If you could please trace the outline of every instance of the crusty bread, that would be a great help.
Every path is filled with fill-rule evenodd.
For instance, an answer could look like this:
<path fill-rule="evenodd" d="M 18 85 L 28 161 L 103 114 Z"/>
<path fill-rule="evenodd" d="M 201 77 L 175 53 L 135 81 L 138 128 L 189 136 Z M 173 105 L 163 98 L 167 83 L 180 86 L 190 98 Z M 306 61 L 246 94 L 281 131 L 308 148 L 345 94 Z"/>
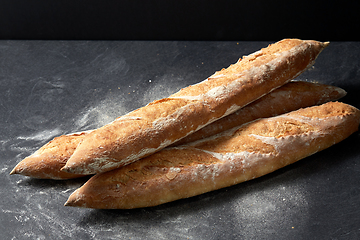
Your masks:
<path fill-rule="evenodd" d="M 258 118 L 262 118 L 274 116 L 302 108 L 320 104 L 330 101 L 338 100 L 346 94 L 344 90 L 337 87 L 300 81 L 298 82 L 290 82 L 230 115 L 212 123 L 174 144 L 178 145 L 187 143 L 211 136 L 221 132 L 254 120 Z M 66 163 L 75 150 L 77 146 L 87 132 L 64 135 L 55 138 L 37 151 L 20 162 L 13 170 L 10 174 L 20 174 L 36 178 L 51 179 L 68 179 L 83 176 L 78 174 L 68 173 L 60 170 Z"/>
<path fill-rule="evenodd" d="M 321 84 L 307 82 L 295 81 L 287 84 L 275 90 L 232 114 L 218 120 L 193 133 L 177 142 L 172 145 L 173 146 L 181 145 L 209 137 L 232 128 L 254 120 L 260 118 L 272 117 L 302 108 L 318 105 L 331 101 L 337 100 L 345 96 L 346 92 L 342 89 L 337 87 Z"/>
<path fill-rule="evenodd" d="M 108 172 L 97 174 L 71 195 L 65 205 L 80 207 L 106 209 L 127 209 L 154 206 L 179 199 L 193 196 L 232 185 L 258 177 L 262 176 L 331 146 L 346 138 L 358 129 L 360 118 L 359 110 L 346 104 L 335 102 L 331 102 L 322 105 L 298 110 L 290 113 L 271 118 L 257 120 L 208 138 L 186 145 L 166 149 L 124 167 Z"/>
<path fill-rule="evenodd" d="M 199 83 L 183 89 L 167 98 L 155 101 L 145 106 L 118 118 L 113 122 L 91 132 L 84 137 L 62 170 L 67 172 L 79 174 L 93 174 L 111 170 L 131 163 L 143 157 L 147 156 L 168 146 L 207 125 L 238 110 L 253 101 L 288 82 L 296 77 L 313 64 L 317 56 L 328 44 L 315 41 L 304 41 L 296 39 L 285 39 L 243 58 L 233 65 L 216 73 L 207 79 Z"/>
<path fill-rule="evenodd" d="M 71 155 L 75 150 L 77 146 L 82 139 L 88 132 L 83 132 L 79 133 L 75 133 L 67 135 L 63 135 L 55 138 L 40 148 L 35 152 L 18 163 L 11 172 L 10 174 L 19 174 L 35 178 L 44 179 L 52 179 L 56 180 L 76 178 L 84 176 L 84 175 L 65 172 L 59 170 L 64 166 Z"/>

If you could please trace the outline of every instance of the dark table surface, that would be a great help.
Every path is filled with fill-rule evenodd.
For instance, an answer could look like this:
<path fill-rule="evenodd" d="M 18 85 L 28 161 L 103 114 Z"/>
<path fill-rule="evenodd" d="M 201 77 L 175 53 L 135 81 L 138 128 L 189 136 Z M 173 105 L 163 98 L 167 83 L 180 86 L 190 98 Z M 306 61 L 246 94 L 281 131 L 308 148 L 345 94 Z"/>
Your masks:
<path fill-rule="evenodd" d="M 167 41 L 0 41 L 0 207 L 0 239 L 234 239 L 360 239 L 360 133 L 356 133 L 337 145 L 263 177 L 231 187 L 151 208 L 128 210 L 97 210 L 72 208 L 63 206 L 69 195 L 85 182 L 87 178 L 63 181 L 33 179 L 18 175 L 8 176 L 15 165 L 55 136 L 99 127 L 132 110 L 143 106 L 153 100 L 165 97 L 185 86 L 201 81 L 217 70 L 236 62 L 238 58 L 267 46 L 268 42 L 205 42 Z M 344 88 L 349 94 L 340 100 L 360 108 L 360 42 L 332 42 L 319 57 L 314 67 L 296 79 L 335 85 Z"/>

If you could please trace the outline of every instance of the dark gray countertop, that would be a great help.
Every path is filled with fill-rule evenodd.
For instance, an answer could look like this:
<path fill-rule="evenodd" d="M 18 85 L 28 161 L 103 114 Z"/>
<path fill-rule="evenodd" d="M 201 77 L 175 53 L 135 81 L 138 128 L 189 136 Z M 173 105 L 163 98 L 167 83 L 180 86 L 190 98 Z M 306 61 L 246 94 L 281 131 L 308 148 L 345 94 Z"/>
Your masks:
<path fill-rule="evenodd" d="M 0 239 L 146 239 L 248 239 L 360 239 L 360 133 L 356 133 L 337 145 L 266 176 L 228 188 L 151 208 L 131 210 L 97 210 L 72 208 L 63 206 L 69 195 L 85 182 L 86 178 L 64 181 L 30 179 L 22 176 L 9 176 L 9 172 L 17 163 L 54 137 L 63 134 L 96 128 L 109 122 L 116 117 L 142 106 L 153 100 L 165 97 L 185 86 L 201 81 L 216 71 L 233 63 L 239 58 L 266 46 L 269 42 L 202 42 L 166 41 L 0 41 L 0 194 L 1 198 L 0 229 Z M 314 67 L 296 79 L 330 84 L 344 88 L 349 93 L 342 101 L 360 108 L 360 42 L 333 42 L 319 57 Z"/>

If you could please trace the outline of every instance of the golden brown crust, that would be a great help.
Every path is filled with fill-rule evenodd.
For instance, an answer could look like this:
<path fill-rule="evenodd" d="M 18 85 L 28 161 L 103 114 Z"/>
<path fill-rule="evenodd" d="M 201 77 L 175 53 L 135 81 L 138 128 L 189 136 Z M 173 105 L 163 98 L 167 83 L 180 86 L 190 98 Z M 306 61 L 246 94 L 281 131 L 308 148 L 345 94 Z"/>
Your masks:
<path fill-rule="evenodd" d="M 255 178 L 274 171 L 324 149 L 343 140 L 358 129 L 360 118 L 360 110 L 346 104 L 335 102 L 331 102 L 322 105 L 298 110 L 290 113 L 271 118 L 256 120 L 212 137 L 189 144 L 163 150 L 134 163 L 112 171 L 96 175 L 71 195 L 65 205 L 70 206 L 93 208 L 126 209 L 153 206 L 183 198 L 189 197 L 232 185 Z"/>
<path fill-rule="evenodd" d="M 306 82 L 290 82 L 279 88 L 232 114 L 213 123 L 177 142 L 173 146 L 187 143 L 199 140 L 254 120 L 258 118 L 263 118 L 270 117 L 302 108 L 320 104 L 330 101 L 338 100 L 346 94 L 343 89 L 331 86 Z M 26 158 L 15 167 L 11 174 L 20 174 L 36 178 L 55 179 L 65 179 L 74 178 L 82 175 L 68 173 L 60 170 L 66 163 L 75 150 L 78 144 L 87 133 L 79 134 L 61 135 L 45 145 L 36 152 Z"/>
<path fill-rule="evenodd" d="M 93 131 L 85 136 L 62 170 L 68 172 L 82 174 L 92 174 L 111 170 L 130 163 L 158 151 L 216 120 L 232 113 L 244 106 L 286 83 L 296 77 L 313 64 L 317 56 L 329 44 L 312 41 L 304 41 L 296 39 L 285 39 L 244 58 L 237 63 L 216 73 L 204 81 L 183 89 L 166 99 L 156 101 L 144 107 L 118 118 L 114 122 Z"/>
<path fill-rule="evenodd" d="M 255 101 L 234 113 L 218 120 L 210 124 L 175 143 L 171 146 L 176 146 L 188 143 L 214 135 L 259 118 L 264 118 L 271 117 L 282 114 L 302 108 L 323 104 L 329 101 L 334 101 L 343 97 L 347 94 L 343 89 L 332 86 L 307 82 L 296 81 L 290 82 Z"/>
<path fill-rule="evenodd" d="M 77 178 L 85 175 L 64 172 L 60 170 L 66 163 L 69 158 L 74 151 L 81 140 L 87 133 L 83 132 L 84 133 L 76 133 L 68 135 L 63 135 L 55 138 L 43 146 L 34 153 L 24 159 L 19 163 L 15 167 L 10 174 L 19 174 L 35 178 L 44 179 L 56 179 L 54 180 Z"/>

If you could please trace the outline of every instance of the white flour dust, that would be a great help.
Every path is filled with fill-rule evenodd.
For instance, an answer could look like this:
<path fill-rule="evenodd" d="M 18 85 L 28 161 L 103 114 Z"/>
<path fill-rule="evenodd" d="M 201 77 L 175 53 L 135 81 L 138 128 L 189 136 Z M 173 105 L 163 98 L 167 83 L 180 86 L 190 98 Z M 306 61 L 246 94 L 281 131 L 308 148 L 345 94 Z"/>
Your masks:
<path fill-rule="evenodd" d="M 95 129 L 103 126 L 115 120 L 116 118 L 125 114 L 130 110 L 126 107 L 123 102 L 124 102 L 123 97 L 119 96 L 115 97 L 110 95 L 106 97 L 106 98 L 95 105 L 89 107 L 80 113 L 74 119 L 74 124 L 73 128 L 71 132 L 77 132 L 85 130 Z"/>
<path fill-rule="evenodd" d="M 272 189 L 250 193 L 247 193 L 234 204 L 235 215 L 234 219 L 238 219 L 238 223 L 243 235 L 247 236 L 251 239 L 256 238 L 258 232 L 272 231 L 273 226 L 277 226 L 290 229 L 305 229 L 310 215 L 309 211 L 308 196 L 305 189 L 300 186 L 289 186 L 283 185 Z"/>
<path fill-rule="evenodd" d="M 20 139 L 30 141 L 30 140 L 37 141 L 42 141 L 46 140 L 50 138 L 52 138 L 60 134 L 61 134 L 61 129 L 57 128 L 50 130 L 47 129 L 36 132 L 27 136 L 19 136 L 18 139 Z"/>
<path fill-rule="evenodd" d="M 150 84 L 151 83 L 145 93 L 140 100 L 143 106 L 144 106 L 153 101 L 168 97 L 178 91 L 183 87 L 187 87 L 182 85 L 183 78 L 179 77 L 172 76 L 171 74 L 165 74 L 157 79 L 156 81 L 152 80 L 148 80 Z"/>
<path fill-rule="evenodd" d="M 40 189 L 30 183 L 28 178 L 22 178 L 17 181 L 7 179 L 12 184 L 8 190 L 15 194 L 17 198 L 7 199 L 7 201 L 12 201 L 12 204 L 8 203 L 1 207 L 0 213 L 3 217 L 17 226 L 21 225 L 21 228 L 12 228 L 7 230 L 7 233 L 13 235 L 12 239 L 70 239 L 80 233 L 84 236 L 88 236 L 88 240 L 95 236 L 89 229 L 84 229 L 77 225 L 76 217 L 79 213 L 75 213 L 70 209 L 65 208 L 60 204 L 56 207 L 53 203 L 59 203 L 64 202 L 68 196 L 69 192 L 59 191 L 59 188 L 69 188 L 74 189 L 73 185 L 65 186 L 58 186 L 56 185 L 50 186 L 45 183 L 48 187 Z M 8 175 L 5 178 L 15 178 Z"/>

